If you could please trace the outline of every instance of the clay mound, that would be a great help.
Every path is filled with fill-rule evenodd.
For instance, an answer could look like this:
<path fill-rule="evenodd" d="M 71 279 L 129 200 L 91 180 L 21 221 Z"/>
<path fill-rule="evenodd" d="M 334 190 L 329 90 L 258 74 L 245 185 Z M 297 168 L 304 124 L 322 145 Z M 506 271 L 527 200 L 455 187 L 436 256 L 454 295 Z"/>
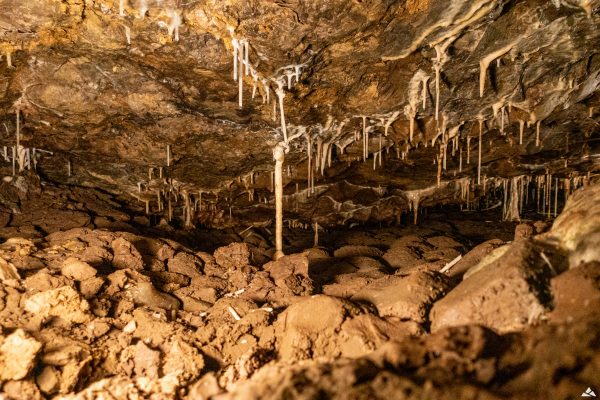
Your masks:
<path fill-rule="evenodd" d="M 422 252 L 433 249 L 433 246 L 426 241 L 423 237 L 415 235 L 406 235 L 397 239 L 390 244 L 390 249 L 398 247 L 408 247 L 414 249 L 415 251 Z"/>
<path fill-rule="evenodd" d="M 409 247 L 397 245 L 395 245 L 388 250 L 383 257 L 387 264 L 393 268 L 398 269 L 410 268 L 423 262 L 420 256 L 413 250 Z"/>
<path fill-rule="evenodd" d="M 303 295 L 309 295 L 313 293 L 313 284 L 309 274 L 309 259 L 306 253 L 285 256 L 276 261 L 269 262 L 263 266 L 263 269 L 268 272 L 271 278 L 277 286 L 298 296 Z"/>
<path fill-rule="evenodd" d="M 484 258 L 496 248 L 504 244 L 503 240 L 496 239 L 492 239 L 476 246 L 466 254 L 449 270 L 447 274 L 452 277 L 461 276 L 468 270 L 479 263 Z"/>
<path fill-rule="evenodd" d="M 434 236 L 426 239 L 428 243 L 436 248 L 454 248 L 458 250 L 463 249 L 463 245 L 452 238 L 447 236 Z"/>
<path fill-rule="evenodd" d="M 591 314 L 596 313 L 600 310 L 600 262 L 592 262 L 580 266 L 567 271 L 551 279 L 551 285 L 554 309 L 548 315 L 549 320 L 554 323 L 560 323 L 571 322 L 578 319 L 585 318 L 589 318 Z"/>
<path fill-rule="evenodd" d="M 365 257 L 378 258 L 382 257 L 384 253 L 377 248 L 368 246 L 350 245 L 346 245 L 334 251 L 334 257 L 339 258 L 357 257 L 361 256 Z"/>
<path fill-rule="evenodd" d="M 232 243 L 230 245 L 218 248 L 214 253 L 215 260 L 218 265 L 227 270 L 234 270 L 251 264 L 251 254 L 250 247 L 245 243 Z"/>
<path fill-rule="evenodd" d="M 284 361 L 295 361 L 319 357 L 332 358 L 343 356 L 354 356 L 363 355 L 371 351 L 390 337 L 398 334 L 393 331 L 398 329 L 391 323 L 386 323 L 368 312 L 368 310 L 352 302 L 322 295 L 316 295 L 294 304 L 287 308 L 278 318 L 274 326 L 277 337 L 279 358 Z M 407 329 L 401 331 L 409 334 L 415 331 L 414 326 L 412 332 Z"/>
<path fill-rule="evenodd" d="M 425 271 L 412 273 L 405 276 L 390 276 L 377 280 L 353 296 L 351 300 L 372 303 L 377 309 L 380 316 L 390 316 L 399 318 L 403 320 L 410 320 L 424 324 L 427 320 L 428 312 L 434 301 L 443 296 L 450 287 L 448 278 L 436 272 Z"/>
<path fill-rule="evenodd" d="M 540 250 L 531 242 L 519 241 L 514 243 L 500 257 L 465 279 L 445 297 L 434 304 L 430 314 L 432 331 L 448 326 L 457 326 L 469 324 L 481 324 L 502 332 L 522 329 L 542 316 L 549 307 L 549 282 L 551 271 L 539 254 Z"/>

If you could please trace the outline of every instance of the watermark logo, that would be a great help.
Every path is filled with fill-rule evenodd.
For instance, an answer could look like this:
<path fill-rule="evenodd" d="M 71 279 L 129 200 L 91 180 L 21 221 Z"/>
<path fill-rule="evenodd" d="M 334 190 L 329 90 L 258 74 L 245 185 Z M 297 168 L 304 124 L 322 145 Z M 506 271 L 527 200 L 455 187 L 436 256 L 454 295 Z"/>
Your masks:
<path fill-rule="evenodd" d="M 581 397 L 590 398 L 595 398 L 596 396 L 595 392 L 589 387 L 581 394 Z"/>

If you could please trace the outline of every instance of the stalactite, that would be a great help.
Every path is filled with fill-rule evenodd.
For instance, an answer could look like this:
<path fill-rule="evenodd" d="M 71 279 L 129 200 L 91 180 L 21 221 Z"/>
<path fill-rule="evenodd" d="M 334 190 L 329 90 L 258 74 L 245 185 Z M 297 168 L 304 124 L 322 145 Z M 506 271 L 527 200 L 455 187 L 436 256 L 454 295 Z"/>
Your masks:
<path fill-rule="evenodd" d="M 238 106 L 241 110 L 243 107 L 243 66 L 244 40 L 240 40 L 240 48 L 238 52 L 239 61 L 238 62 Z"/>
<path fill-rule="evenodd" d="M 522 145 L 523 143 L 523 135 L 524 131 L 525 121 L 521 120 L 519 120 L 519 145 Z"/>
<path fill-rule="evenodd" d="M 422 78 L 422 106 L 424 111 L 426 109 L 427 97 L 427 88 L 428 82 L 430 78 L 428 76 Z"/>
<path fill-rule="evenodd" d="M 284 87 L 283 89 L 284 82 L 281 80 L 277 80 L 276 83 L 278 86 L 275 92 L 278 98 L 280 115 L 281 127 L 284 138 L 284 141 L 287 145 L 288 141 L 287 134 L 287 129 L 285 120 L 283 100 L 285 96 Z"/>
<path fill-rule="evenodd" d="M 436 97 L 435 102 L 435 120 L 438 121 L 439 117 L 440 90 L 440 75 L 442 67 L 448 60 L 448 56 L 446 52 L 447 49 L 454 40 L 455 40 L 456 36 L 451 36 L 446 39 L 440 44 L 433 45 L 436 52 L 436 57 L 433 62 L 433 67 L 435 74 L 435 93 Z"/>
<path fill-rule="evenodd" d="M 131 30 L 129 26 L 123 24 L 122 27 L 123 25 L 126 41 L 126 43 L 129 45 L 131 45 Z"/>
<path fill-rule="evenodd" d="M 485 86 L 485 82 L 488 68 L 490 63 L 495 59 L 502 56 L 512 49 L 515 43 L 512 43 L 496 51 L 491 53 L 480 60 L 480 97 L 483 97 L 484 93 Z"/>
<path fill-rule="evenodd" d="M 448 144 L 445 137 L 443 140 L 440 146 L 441 146 L 442 152 L 442 166 L 444 171 L 446 171 L 447 150 L 447 146 Z"/>
<path fill-rule="evenodd" d="M 250 68 L 250 73 L 253 80 L 253 84 L 252 95 L 251 97 L 254 101 L 254 97 L 255 98 L 258 85 L 258 75 L 255 69 L 254 68 Z"/>
<path fill-rule="evenodd" d="M 249 61 L 249 44 L 248 40 L 244 40 L 243 42 L 244 48 L 244 65 L 245 75 L 247 76 L 249 73 L 249 66 L 250 68 Z"/>
<path fill-rule="evenodd" d="M 522 177 L 518 176 L 510 179 L 510 188 L 508 186 L 508 181 L 505 179 L 504 184 L 505 196 L 504 194 L 505 203 L 507 202 L 504 215 L 504 220 L 513 221 L 520 221 L 520 200 L 522 197 L 520 188 L 520 184 Z M 510 194 L 505 193 L 510 190 Z"/>
<path fill-rule="evenodd" d="M 179 40 L 179 28 L 182 24 L 182 20 L 180 14 L 175 10 L 168 10 L 167 13 L 170 17 L 170 21 L 168 27 L 168 32 L 169 36 L 173 36 L 173 40 L 176 42 L 180 41 Z"/>
<path fill-rule="evenodd" d="M 481 168 L 482 148 L 482 137 L 483 125 L 483 121 L 481 118 L 479 121 L 479 133 L 478 154 L 478 166 L 477 170 L 478 178 L 477 182 L 478 186 L 480 184 L 481 172 Z"/>
<path fill-rule="evenodd" d="M 414 130 L 414 125 L 418 106 L 421 101 L 422 94 L 422 90 L 420 88 L 424 79 L 429 76 L 423 71 L 419 69 L 411 79 L 408 86 L 408 103 L 404 109 L 404 113 L 410 121 L 410 126 L 409 139 L 411 143 L 412 141 Z"/>
<path fill-rule="evenodd" d="M 357 116 L 361 118 L 362 118 L 362 129 L 363 149 L 363 161 L 366 161 L 367 157 L 368 157 L 367 152 L 368 151 L 366 137 L 367 139 L 367 129 L 366 122 L 367 116 L 361 115 L 362 116 Z"/>
<path fill-rule="evenodd" d="M 233 56 L 233 80 L 237 82 L 238 76 L 238 60 L 239 44 L 239 40 L 235 38 L 232 38 Z"/>
<path fill-rule="evenodd" d="M 467 144 L 466 143 L 467 151 L 467 159 L 466 164 L 469 165 L 470 163 L 470 143 L 471 137 L 467 136 L 466 140 Z"/>
<path fill-rule="evenodd" d="M 388 136 L 389 127 L 393 124 L 393 122 L 397 120 L 400 115 L 400 111 L 395 111 L 385 116 L 384 129 L 384 136 Z"/>
<path fill-rule="evenodd" d="M 539 147 L 540 145 L 540 125 L 541 121 L 538 120 L 536 124 L 536 134 L 535 143 L 536 147 Z"/>
<path fill-rule="evenodd" d="M 437 168 L 436 179 L 436 183 L 438 187 L 441 185 L 441 179 L 442 167 L 441 162 L 442 156 L 440 153 L 441 153 L 441 147 L 439 152 L 436 158 Z"/>
<path fill-rule="evenodd" d="M 307 182 L 308 194 L 309 198 L 312 192 L 311 183 L 311 178 L 312 170 L 311 166 L 312 162 L 312 148 L 311 139 L 309 134 L 306 135 L 307 143 L 307 153 L 308 157 L 307 166 Z"/>

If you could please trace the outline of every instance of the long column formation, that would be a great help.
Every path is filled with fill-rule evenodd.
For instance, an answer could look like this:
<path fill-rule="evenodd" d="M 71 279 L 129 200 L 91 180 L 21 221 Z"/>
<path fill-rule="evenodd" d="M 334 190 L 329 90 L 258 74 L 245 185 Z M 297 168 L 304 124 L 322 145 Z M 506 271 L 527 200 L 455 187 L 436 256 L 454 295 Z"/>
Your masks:
<path fill-rule="evenodd" d="M 275 238 L 276 250 L 272 259 L 277 260 L 284 256 L 283 249 L 283 164 L 285 157 L 285 146 L 282 144 L 278 144 L 273 151 L 273 157 L 275 161 L 275 205 L 276 211 L 275 220 L 276 224 L 275 233 Z"/>

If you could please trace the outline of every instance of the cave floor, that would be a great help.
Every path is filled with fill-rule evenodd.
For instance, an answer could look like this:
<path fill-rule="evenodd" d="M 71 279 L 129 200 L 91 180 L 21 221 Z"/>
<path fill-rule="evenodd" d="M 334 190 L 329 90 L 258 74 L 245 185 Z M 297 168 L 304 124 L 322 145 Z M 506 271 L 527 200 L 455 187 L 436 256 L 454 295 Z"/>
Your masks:
<path fill-rule="evenodd" d="M 596 262 L 567 270 L 565 255 L 549 248 L 543 239 L 553 222 L 533 213 L 519 223 L 501 221 L 501 210 L 461 212 L 456 206 L 423 209 L 415 226 L 409 213 L 395 226 L 354 226 L 350 228 L 319 228 L 317 239 L 313 226 L 284 228 L 284 258 L 272 262 L 274 233 L 270 226 L 182 230 L 144 215 L 142 211 L 125 209 L 119 199 L 100 191 L 25 181 L 21 185 L 4 182 L 0 188 L 3 204 L 0 252 L 0 397 L 14 399 L 231 399 L 266 398 L 545 399 L 578 398 L 589 386 L 593 391 L 600 372 L 600 265 Z"/>

